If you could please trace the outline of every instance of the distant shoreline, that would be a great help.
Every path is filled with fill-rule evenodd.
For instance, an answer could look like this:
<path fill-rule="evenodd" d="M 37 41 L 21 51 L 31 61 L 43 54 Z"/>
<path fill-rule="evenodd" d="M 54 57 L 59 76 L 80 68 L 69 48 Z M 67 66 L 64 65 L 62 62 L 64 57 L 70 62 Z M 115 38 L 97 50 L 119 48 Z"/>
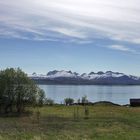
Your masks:
<path fill-rule="evenodd" d="M 42 83 L 37 83 L 36 81 L 36 84 L 41 85 L 56 85 L 60 86 L 58 85 L 62 86 L 60 85 L 69 86 L 140 86 L 140 84 L 63 84 L 57 83 L 59 84 L 54 83 L 56 84 Z"/>

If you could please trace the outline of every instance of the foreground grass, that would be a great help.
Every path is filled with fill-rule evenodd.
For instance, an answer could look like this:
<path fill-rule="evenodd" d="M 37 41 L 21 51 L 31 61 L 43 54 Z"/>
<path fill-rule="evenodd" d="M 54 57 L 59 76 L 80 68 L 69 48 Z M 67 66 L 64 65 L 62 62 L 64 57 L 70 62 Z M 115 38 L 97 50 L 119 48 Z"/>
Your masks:
<path fill-rule="evenodd" d="M 0 140 L 140 140 L 140 108 L 136 108 L 122 107 L 110 105 L 100 104 L 101 105 L 88 106 L 89 112 L 89 118 L 85 120 L 84 110 L 84 106 L 59 106 L 45 107 L 39 108 L 40 115 L 37 114 L 38 109 L 30 109 L 34 112 L 29 116 L 15 117 L 0 117 Z M 78 118 L 74 118 L 74 107 L 77 112 L 77 107 L 79 114 Z"/>

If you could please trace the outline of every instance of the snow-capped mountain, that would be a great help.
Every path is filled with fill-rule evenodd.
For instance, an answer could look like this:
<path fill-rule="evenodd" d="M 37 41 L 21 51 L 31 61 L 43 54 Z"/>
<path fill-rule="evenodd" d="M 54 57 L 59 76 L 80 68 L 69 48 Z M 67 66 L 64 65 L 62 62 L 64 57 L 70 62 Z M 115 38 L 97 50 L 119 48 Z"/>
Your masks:
<path fill-rule="evenodd" d="M 65 78 L 63 77 L 76 78 L 78 75 L 79 77 L 79 74 L 75 72 L 74 73 L 70 71 L 63 71 L 65 70 L 60 71 L 54 70 L 56 71 L 52 71 L 48 72 L 47 77 L 50 78 L 58 78 L 62 77 Z"/>
<path fill-rule="evenodd" d="M 38 79 L 43 78 L 41 79 L 47 78 L 47 75 L 39 74 L 38 74 L 34 72 L 33 74 L 28 74 L 28 78 L 29 77 L 33 79 Z"/>
<path fill-rule="evenodd" d="M 96 79 L 107 78 L 111 78 L 109 77 L 115 78 L 124 76 L 124 74 L 122 73 L 115 72 L 109 71 L 105 72 L 105 73 L 101 71 L 96 73 L 92 72 L 88 74 L 88 78 L 91 80 L 92 79 Z"/>
<path fill-rule="evenodd" d="M 131 75 L 127 75 L 123 73 L 109 71 L 105 72 L 100 71 L 96 73 L 94 72 L 90 72 L 89 74 L 85 73 L 81 74 L 74 72 L 70 71 L 66 71 L 62 70 L 61 71 L 55 70 L 47 73 L 46 75 L 33 73 L 32 75 L 29 75 L 29 77 L 37 82 L 37 83 L 42 84 L 110 84 L 108 85 L 114 84 L 119 85 L 124 84 L 122 85 L 130 84 L 134 85 L 135 84 L 140 84 L 140 77 L 133 76 Z"/>

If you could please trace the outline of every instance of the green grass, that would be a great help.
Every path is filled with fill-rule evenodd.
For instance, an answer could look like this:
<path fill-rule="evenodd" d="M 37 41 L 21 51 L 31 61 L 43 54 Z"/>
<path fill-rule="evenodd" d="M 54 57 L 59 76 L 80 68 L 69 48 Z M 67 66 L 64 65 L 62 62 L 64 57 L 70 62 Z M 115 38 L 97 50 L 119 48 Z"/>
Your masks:
<path fill-rule="evenodd" d="M 74 118 L 74 107 L 77 113 L 77 106 L 48 106 L 39 108 L 40 114 L 39 122 L 38 123 L 37 109 L 29 109 L 33 111 L 32 115 L 27 116 L 17 117 L 0 117 L 0 140 L 140 140 L 140 108 L 136 108 L 122 107 L 110 105 L 102 104 L 98 104 L 93 106 L 88 106 L 89 112 L 89 118 L 85 120 L 84 110 L 84 106 L 78 106 L 79 110 L 79 114 L 78 118 Z"/>

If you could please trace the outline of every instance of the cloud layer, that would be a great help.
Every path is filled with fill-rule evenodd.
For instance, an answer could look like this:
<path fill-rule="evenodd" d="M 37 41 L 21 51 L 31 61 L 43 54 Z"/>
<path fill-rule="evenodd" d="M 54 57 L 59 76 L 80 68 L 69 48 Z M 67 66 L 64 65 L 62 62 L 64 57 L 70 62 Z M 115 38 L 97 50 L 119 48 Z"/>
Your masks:
<path fill-rule="evenodd" d="M 94 0 L 75 0 L 77 1 L 69 0 L 11 0 L 13 1 L 5 0 L 0 0 L 0 37 L 13 38 L 29 39 L 34 40 L 45 40 L 56 41 L 60 40 L 73 41 L 77 41 L 85 43 L 90 42 L 97 39 L 105 39 L 112 40 L 120 42 L 127 42 L 133 44 L 140 44 L 140 34 L 139 36 L 140 30 L 140 0 L 98 0 L 100 1 Z"/>

